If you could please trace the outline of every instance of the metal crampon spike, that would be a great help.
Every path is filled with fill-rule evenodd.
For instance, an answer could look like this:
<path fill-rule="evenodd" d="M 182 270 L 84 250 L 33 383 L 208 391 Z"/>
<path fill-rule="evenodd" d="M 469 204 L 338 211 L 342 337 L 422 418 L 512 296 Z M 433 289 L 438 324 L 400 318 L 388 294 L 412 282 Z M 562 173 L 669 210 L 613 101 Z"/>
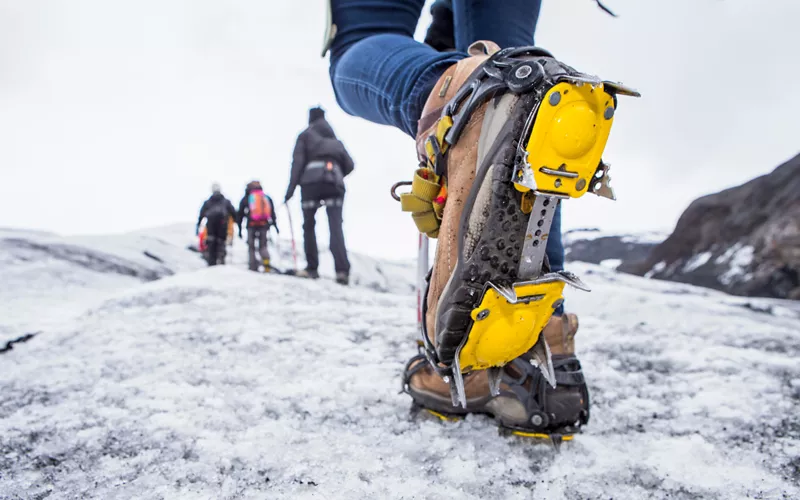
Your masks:
<path fill-rule="evenodd" d="M 601 162 L 597 169 L 588 189 L 588 192 L 592 193 L 598 196 L 606 198 L 615 201 L 616 197 L 613 189 L 610 184 L 611 178 L 609 173 L 610 169 L 610 165 L 601 161 Z"/>
<path fill-rule="evenodd" d="M 560 452 L 561 446 L 563 442 L 563 439 L 561 435 L 556 435 L 554 434 L 550 436 L 550 440 L 553 447 L 556 452 Z"/>
<path fill-rule="evenodd" d="M 539 338 L 533 347 L 529 352 L 531 355 L 531 364 L 539 368 L 547 382 L 554 388 L 556 387 L 556 381 L 552 359 L 549 347 L 543 335 L 540 334 Z"/>
<path fill-rule="evenodd" d="M 453 398 L 453 393 L 455 389 L 454 407 L 460 405 L 463 409 L 467 409 L 464 381 L 459 361 L 461 348 L 460 346 L 456 353 L 453 365 L 453 371 L 451 379 L 451 398 Z"/>
<path fill-rule="evenodd" d="M 453 375 L 450 379 L 450 393 L 453 406 L 456 407 L 460 406 L 465 409 L 467 408 L 463 376 L 459 371 L 454 371 Z"/>
<path fill-rule="evenodd" d="M 488 381 L 489 386 L 490 394 L 495 397 L 500 395 L 500 385 L 502 377 L 502 367 L 492 367 L 487 369 Z"/>

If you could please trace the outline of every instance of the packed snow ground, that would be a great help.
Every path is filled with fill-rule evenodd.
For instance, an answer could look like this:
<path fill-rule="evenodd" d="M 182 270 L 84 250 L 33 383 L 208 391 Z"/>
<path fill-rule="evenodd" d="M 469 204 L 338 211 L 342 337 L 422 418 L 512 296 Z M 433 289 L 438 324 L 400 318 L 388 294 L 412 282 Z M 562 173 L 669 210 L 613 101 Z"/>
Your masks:
<path fill-rule="evenodd" d="M 520 438 L 500 436 L 491 420 L 477 415 L 452 424 L 409 414 L 410 398 L 399 393 L 402 365 L 415 352 L 414 296 L 409 293 L 382 293 L 369 286 L 341 287 L 327 280 L 311 281 L 248 272 L 239 253 L 231 266 L 204 269 L 198 258 L 176 244 L 162 255 L 182 256 L 184 267 L 162 258 L 175 274 L 151 282 L 67 263 L 55 257 L 45 261 L 19 259 L 19 246 L 12 252 L 7 241 L 0 249 L 5 301 L 19 293 L 17 327 L 42 329 L 42 334 L 0 356 L 0 499 L 59 498 L 213 499 L 255 498 L 541 498 L 545 499 L 740 498 L 798 498 L 800 494 L 800 312 L 794 303 L 739 298 L 686 285 L 646 280 L 588 264 L 571 265 L 595 291 L 568 293 L 568 307 L 582 316 L 578 347 L 593 397 L 592 418 L 585 432 L 556 452 L 552 447 Z M 63 282 L 85 293 L 61 295 L 59 321 L 48 320 L 49 309 L 57 303 L 54 290 Z M 119 239 L 104 239 L 108 255 L 121 257 Z M 25 292 L 25 277 L 38 279 L 38 292 Z M 39 293 L 44 307 L 34 315 Z M 3 316 L 14 311 L 3 301 Z"/>

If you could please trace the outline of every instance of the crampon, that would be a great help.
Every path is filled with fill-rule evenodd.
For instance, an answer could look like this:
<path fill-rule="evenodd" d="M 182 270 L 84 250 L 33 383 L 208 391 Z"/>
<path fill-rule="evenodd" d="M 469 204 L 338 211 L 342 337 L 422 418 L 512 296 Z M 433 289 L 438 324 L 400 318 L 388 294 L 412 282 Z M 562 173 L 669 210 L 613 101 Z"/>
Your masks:
<path fill-rule="evenodd" d="M 472 56 L 449 69 L 435 86 L 419 124 L 418 147 L 421 163 L 412 181 L 393 185 L 392 194 L 412 216 L 420 232 L 419 321 L 424 355 L 429 366 L 449 385 L 453 407 L 468 408 L 464 375 L 485 370 L 491 397 L 498 397 L 505 367 L 525 354 L 553 389 L 558 377 L 541 332 L 563 300 L 564 285 L 589 291 L 578 277 L 566 271 L 551 272 L 545 252 L 555 211 L 561 201 L 590 193 L 614 200 L 608 165 L 601 158 L 612 126 L 620 95 L 640 96 L 634 89 L 578 72 L 553 58 L 547 51 L 533 47 L 500 49 L 488 42 L 478 42 L 469 49 Z M 428 273 L 428 237 L 440 238 L 433 269 Z M 400 185 L 411 185 L 410 192 L 396 193 Z"/>

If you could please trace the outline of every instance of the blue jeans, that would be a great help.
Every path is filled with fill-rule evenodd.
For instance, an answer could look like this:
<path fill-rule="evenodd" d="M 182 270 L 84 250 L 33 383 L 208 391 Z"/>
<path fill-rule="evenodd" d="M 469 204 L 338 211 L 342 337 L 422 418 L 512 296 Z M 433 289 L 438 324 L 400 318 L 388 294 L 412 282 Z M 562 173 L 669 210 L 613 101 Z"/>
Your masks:
<path fill-rule="evenodd" d="M 425 0 L 332 0 L 332 21 L 337 27 L 337 34 L 331 46 L 330 75 L 337 101 L 345 112 L 379 124 L 394 126 L 413 137 L 426 100 L 438 80 L 447 68 L 467 56 L 467 47 L 477 40 L 492 40 L 502 48 L 534 45 L 534 34 L 540 11 L 541 0 L 436 0 L 451 7 L 454 21 L 455 52 L 438 52 L 429 46 L 415 41 L 413 37 Z M 555 215 L 547 248 L 547 255 L 553 270 L 563 270 L 564 251 L 561 239 L 560 204 Z"/>
<path fill-rule="evenodd" d="M 451 0 L 454 20 L 456 52 L 439 53 L 430 46 L 415 41 L 413 37 L 425 0 L 332 0 L 332 19 L 338 31 L 331 48 L 330 74 L 337 100 L 345 112 L 381 124 L 395 126 L 413 137 L 425 102 L 435 83 L 448 67 L 467 56 L 466 51 L 470 44 L 478 40 L 492 40 L 501 47 L 525 46 L 534 44 L 534 33 L 539 14 L 541 0 Z"/>

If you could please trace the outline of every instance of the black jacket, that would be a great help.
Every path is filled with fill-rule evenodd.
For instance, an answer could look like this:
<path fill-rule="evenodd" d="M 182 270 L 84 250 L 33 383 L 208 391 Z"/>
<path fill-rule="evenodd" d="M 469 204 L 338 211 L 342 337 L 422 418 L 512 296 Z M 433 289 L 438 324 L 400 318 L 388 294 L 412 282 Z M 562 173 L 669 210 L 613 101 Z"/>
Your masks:
<path fill-rule="evenodd" d="M 286 194 L 286 201 L 292 197 L 296 188 L 299 184 L 306 166 L 312 161 L 332 161 L 338 164 L 345 177 L 353 171 L 354 163 L 341 141 L 337 139 L 333 130 L 324 118 L 318 118 L 310 123 L 309 127 L 299 134 L 294 150 L 290 182 Z M 343 184 L 337 188 L 326 186 L 302 186 L 302 199 L 322 199 L 344 195 L 344 188 Z"/>
<path fill-rule="evenodd" d="M 239 225 L 239 232 L 241 233 L 242 224 L 245 218 L 248 218 L 247 228 L 253 227 L 249 219 L 249 201 L 248 199 L 251 192 L 250 188 L 247 188 L 244 196 L 240 201 L 238 213 L 236 219 Z M 270 210 L 272 215 L 272 222 L 268 225 L 274 226 L 277 232 L 280 233 L 277 224 L 277 216 L 273 201 L 269 195 L 264 194 L 270 206 Z"/>
<path fill-rule="evenodd" d="M 215 213 L 218 213 L 224 216 L 229 216 L 234 218 L 234 220 L 238 220 L 236 212 L 231 202 L 220 193 L 214 193 L 203 204 L 201 208 L 197 222 L 197 227 L 199 227 L 203 219 Z"/>

